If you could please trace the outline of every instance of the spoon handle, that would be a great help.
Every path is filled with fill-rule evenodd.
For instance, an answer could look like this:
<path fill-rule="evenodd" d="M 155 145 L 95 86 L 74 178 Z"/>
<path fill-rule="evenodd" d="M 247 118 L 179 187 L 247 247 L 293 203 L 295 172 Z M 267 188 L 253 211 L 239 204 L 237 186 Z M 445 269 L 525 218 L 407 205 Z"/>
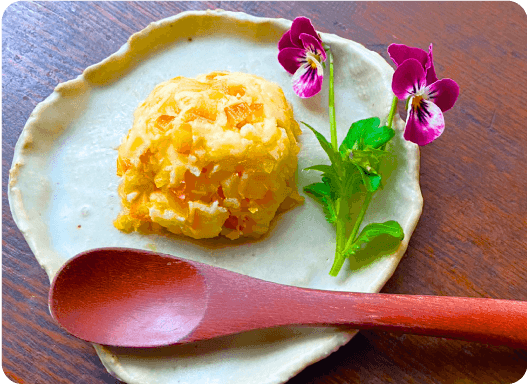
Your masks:
<path fill-rule="evenodd" d="M 249 330 L 286 325 L 319 326 L 347 326 L 360 329 L 372 329 L 458 339 L 523 348 L 527 348 L 527 302 L 481 298 L 475 298 L 356 293 L 314 290 L 280 285 L 250 278 L 224 270 L 219 273 L 215 270 L 209 274 L 206 268 L 202 270 L 208 281 L 214 280 L 214 292 L 209 292 L 210 296 L 206 319 L 182 342 L 186 342 Z M 228 329 L 224 328 L 228 318 Z M 222 306 L 214 306 L 217 301 Z"/>

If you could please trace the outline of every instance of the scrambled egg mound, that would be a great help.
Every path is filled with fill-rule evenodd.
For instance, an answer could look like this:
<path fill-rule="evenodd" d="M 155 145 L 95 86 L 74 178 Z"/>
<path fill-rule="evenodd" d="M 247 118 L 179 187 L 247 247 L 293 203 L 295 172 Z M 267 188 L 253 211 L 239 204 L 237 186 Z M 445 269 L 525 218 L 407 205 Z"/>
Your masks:
<path fill-rule="evenodd" d="M 118 148 L 117 175 L 123 177 L 118 191 L 122 201 L 122 211 L 114 222 L 115 227 L 125 232 L 137 231 L 156 232 L 164 228 L 176 234 L 183 234 L 197 239 L 214 237 L 221 235 L 234 239 L 244 236 L 257 237 L 268 231 L 270 221 L 279 209 L 287 209 L 304 200 L 297 191 L 294 179 L 299 149 L 296 138 L 301 132 L 293 116 L 293 112 L 280 87 L 257 76 L 242 73 L 215 72 L 193 79 L 178 77 L 158 85 L 135 112 L 133 126 Z"/>

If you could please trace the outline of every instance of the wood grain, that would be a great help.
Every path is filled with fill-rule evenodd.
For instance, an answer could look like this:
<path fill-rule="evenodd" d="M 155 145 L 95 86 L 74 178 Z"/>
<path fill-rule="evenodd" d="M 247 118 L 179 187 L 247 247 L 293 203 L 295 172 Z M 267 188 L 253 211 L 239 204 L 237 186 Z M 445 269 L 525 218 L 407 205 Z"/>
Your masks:
<path fill-rule="evenodd" d="M 302 15 L 310 17 L 317 29 L 357 41 L 388 59 L 386 48 L 392 42 L 425 48 L 433 41 L 435 66 L 439 77 L 454 78 L 462 91 L 456 106 L 445 115 L 447 126 L 442 138 L 421 149 L 421 184 L 425 203 L 422 217 L 399 266 L 382 291 L 390 293 L 459 296 L 527 300 L 525 249 L 527 245 L 527 180 L 525 168 L 527 161 L 527 111 L 524 105 L 527 94 L 526 12 L 514 2 L 129 2 L 16 2 L 4 11 L 2 27 L 2 142 L 3 368 L 8 377 L 19 383 L 68 383 L 83 384 L 120 383 L 105 371 L 91 346 L 62 332 L 50 318 L 46 301 L 49 283 L 12 219 L 6 193 L 8 174 L 15 144 L 27 119 L 37 103 L 45 99 L 58 83 L 75 78 L 83 69 L 117 51 L 130 35 L 154 21 L 186 10 L 219 8 L 242 11 L 259 16 L 292 18 Z M 510 383 L 520 380 L 527 367 L 527 350 L 384 332 L 363 331 L 348 344 L 324 360 L 308 367 L 287 384 L 372 383 Z"/>

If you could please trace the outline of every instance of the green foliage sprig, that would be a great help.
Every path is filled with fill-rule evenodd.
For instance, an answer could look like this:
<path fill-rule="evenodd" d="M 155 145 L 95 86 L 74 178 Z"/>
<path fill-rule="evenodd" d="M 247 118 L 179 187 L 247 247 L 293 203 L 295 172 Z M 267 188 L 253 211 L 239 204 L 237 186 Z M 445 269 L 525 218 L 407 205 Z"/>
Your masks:
<path fill-rule="evenodd" d="M 330 160 L 331 165 L 323 164 L 314 165 L 304 169 L 321 172 L 321 181 L 304 187 L 304 191 L 321 204 L 327 221 L 336 227 L 336 255 L 329 275 L 337 276 L 347 258 L 359 259 L 367 254 L 383 255 L 393 252 L 405 236 L 399 223 L 395 221 L 367 224 L 359 234 L 359 230 L 374 193 L 382 187 L 383 176 L 380 169 L 383 161 L 388 154 L 385 147 L 395 134 L 392 125 L 398 99 L 394 98 L 386 125 L 382 125 L 378 116 L 354 122 L 343 141 L 338 147 L 334 98 L 333 58 L 330 48 L 325 48 L 329 64 L 329 107 L 331 143 L 319 132 L 308 124 L 302 123 L 315 134 L 318 141 Z"/>

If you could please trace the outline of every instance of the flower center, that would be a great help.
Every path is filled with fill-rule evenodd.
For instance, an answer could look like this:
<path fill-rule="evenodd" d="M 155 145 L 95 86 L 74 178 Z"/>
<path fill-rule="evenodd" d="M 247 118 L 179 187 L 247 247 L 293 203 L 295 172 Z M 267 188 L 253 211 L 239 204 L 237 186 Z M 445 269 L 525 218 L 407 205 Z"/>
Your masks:
<path fill-rule="evenodd" d="M 312 69 L 316 69 L 317 68 L 320 61 L 320 56 L 310 51 L 307 51 L 306 54 L 306 59 L 308 63 L 311 67 Z"/>
<path fill-rule="evenodd" d="M 428 100 L 429 96 L 427 88 L 422 88 L 417 91 L 411 99 L 411 106 L 413 110 L 417 110 L 422 108 L 423 99 L 424 100 Z"/>
<path fill-rule="evenodd" d="M 415 110 L 420 109 L 422 101 L 424 97 L 421 95 L 417 95 L 413 97 L 411 103 L 412 109 Z"/>

